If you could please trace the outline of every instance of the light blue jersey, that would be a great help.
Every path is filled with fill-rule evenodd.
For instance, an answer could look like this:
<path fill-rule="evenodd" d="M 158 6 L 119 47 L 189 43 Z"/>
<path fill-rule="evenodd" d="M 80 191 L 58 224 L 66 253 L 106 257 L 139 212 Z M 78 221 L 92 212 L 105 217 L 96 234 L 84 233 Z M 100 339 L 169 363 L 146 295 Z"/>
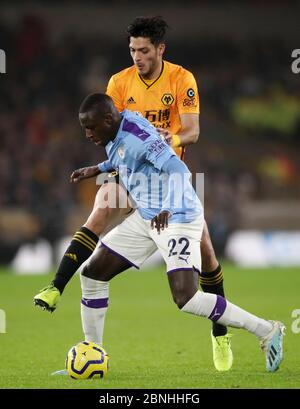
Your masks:
<path fill-rule="evenodd" d="M 107 144 L 105 148 L 108 156 L 108 160 L 101 169 L 117 169 L 122 182 L 134 200 L 139 212 L 144 219 L 150 220 L 163 210 L 169 210 L 172 214 L 168 223 L 190 222 L 203 213 L 203 209 L 200 201 L 189 180 L 190 174 L 185 166 L 186 172 L 167 174 L 162 169 L 169 160 L 176 155 L 172 148 L 161 139 L 155 127 L 147 120 L 137 113 L 126 110 L 121 113 L 122 121 L 115 139 Z"/>

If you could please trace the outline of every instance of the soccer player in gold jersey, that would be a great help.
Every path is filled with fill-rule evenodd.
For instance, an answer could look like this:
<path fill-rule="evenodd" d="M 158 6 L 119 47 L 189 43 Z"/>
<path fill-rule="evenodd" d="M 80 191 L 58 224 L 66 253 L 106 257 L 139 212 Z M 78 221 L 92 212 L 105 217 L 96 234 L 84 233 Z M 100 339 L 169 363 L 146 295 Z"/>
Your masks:
<path fill-rule="evenodd" d="M 197 142 L 200 133 L 199 122 L 199 96 L 196 82 L 192 73 L 182 67 L 164 60 L 166 23 L 161 17 L 138 17 L 128 28 L 129 49 L 134 64 L 111 77 L 106 92 L 113 100 L 116 107 L 120 112 L 126 109 L 139 112 L 157 128 L 163 137 L 174 149 L 179 157 L 183 160 L 185 148 L 189 145 Z M 54 279 L 51 284 L 34 297 L 35 304 L 53 312 L 67 283 L 80 266 L 93 252 L 99 240 L 99 236 L 132 212 L 130 203 L 123 188 L 115 183 L 106 183 L 100 187 L 96 196 L 94 207 L 86 222 L 75 234 L 63 257 Z M 81 277 L 83 295 L 81 307 L 82 322 L 86 340 L 102 344 L 104 320 L 108 304 L 108 292 L 103 295 L 103 284 L 101 292 L 97 287 L 97 281 L 84 276 L 84 271 Z M 199 278 L 202 291 L 224 296 L 222 269 L 215 255 L 206 223 L 201 238 L 202 268 Z M 231 368 L 233 359 L 230 343 L 230 337 L 225 326 L 214 321 L 211 334 L 214 364 L 217 370 L 226 371 Z M 71 181 L 76 182 L 95 176 L 105 170 L 105 163 L 76 170 L 71 174 Z M 121 200 L 125 198 L 127 206 L 111 208 L 102 199 L 113 192 Z M 94 129 L 86 129 L 86 137 L 92 139 Z"/>

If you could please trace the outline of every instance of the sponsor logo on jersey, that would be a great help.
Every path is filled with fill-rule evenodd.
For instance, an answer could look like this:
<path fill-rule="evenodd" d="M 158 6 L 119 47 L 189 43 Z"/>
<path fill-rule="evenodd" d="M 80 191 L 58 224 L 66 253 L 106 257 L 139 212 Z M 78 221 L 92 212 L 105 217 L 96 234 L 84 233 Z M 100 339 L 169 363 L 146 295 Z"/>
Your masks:
<path fill-rule="evenodd" d="M 135 104 L 136 102 L 132 96 L 127 100 L 127 104 Z"/>
<path fill-rule="evenodd" d="M 161 100 L 165 106 L 170 106 L 174 102 L 174 98 L 171 93 L 167 93 L 162 96 Z"/>
<path fill-rule="evenodd" d="M 196 106 L 196 99 L 194 98 L 185 98 L 183 101 L 183 106 L 187 107 L 190 106 Z"/>
<path fill-rule="evenodd" d="M 165 109 L 159 110 L 149 110 L 145 111 L 144 116 L 144 117 L 152 123 L 155 127 L 162 128 L 170 128 L 171 126 L 170 116 L 171 112 L 169 107 Z"/>

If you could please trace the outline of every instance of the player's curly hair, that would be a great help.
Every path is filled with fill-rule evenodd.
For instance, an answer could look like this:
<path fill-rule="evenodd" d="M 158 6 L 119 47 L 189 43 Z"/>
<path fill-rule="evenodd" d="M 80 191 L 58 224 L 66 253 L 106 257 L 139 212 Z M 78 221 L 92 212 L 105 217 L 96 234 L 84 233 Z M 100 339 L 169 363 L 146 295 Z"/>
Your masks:
<path fill-rule="evenodd" d="M 136 17 L 134 21 L 127 27 L 127 37 L 129 42 L 131 37 L 145 37 L 150 39 L 151 43 L 156 46 L 163 42 L 164 42 L 166 32 L 169 27 L 168 25 L 161 16 L 147 17 L 139 16 L 141 17 Z"/>

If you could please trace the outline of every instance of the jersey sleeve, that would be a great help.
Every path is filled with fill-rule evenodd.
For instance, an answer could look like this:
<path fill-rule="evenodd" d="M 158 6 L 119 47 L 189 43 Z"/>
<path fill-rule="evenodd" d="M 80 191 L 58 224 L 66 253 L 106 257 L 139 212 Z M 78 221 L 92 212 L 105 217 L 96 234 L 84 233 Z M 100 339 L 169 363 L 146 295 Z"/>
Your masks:
<path fill-rule="evenodd" d="M 172 202 L 172 195 L 174 192 L 172 177 L 175 174 L 184 176 L 187 175 L 190 177 L 190 172 L 185 163 L 180 160 L 176 155 L 175 157 L 171 157 L 170 159 L 165 162 L 162 168 L 162 171 L 166 173 L 171 177 L 169 179 L 167 193 L 163 202 L 162 205 L 161 211 L 168 211 L 173 214 L 173 210 L 170 205 Z"/>
<path fill-rule="evenodd" d="M 114 169 L 109 160 L 107 160 L 102 162 L 97 165 L 99 170 L 103 173 L 108 172 L 114 170 Z"/>
<path fill-rule="evenodd" d="M 151 141 L 151 139 L 145 146 L 145 159 L 149 162 L 157 169 L 161 171 L 163 166 L 171 157 L 176 156 L 175 152 L 162 140 L 159 138 L 156 139 Z"/>
<path fill-rule="evenodd" d="M 165 162 L 173 156 L 176 156 L 175 152 L 158 136 L 151 132 L 149 133 L 145 130 L 141 133 L 137 134 L 135 128 L 131 134 L 127 136 L 126 140 L 127 144 L 130 154 L 135 160 L 148 162 L 154 166 L 157 170 L 161 171 L 163 166 Z"/>
<path fill-rule="evenodd" d="M 123 111 L 125 108 L 122 101 L 121 91 L 122 90 L 118 89 L 114 76 L 112 76 L 109 81 L 107 87 L 106 94 L 110 96 L 113 100 L 114 103 L 116 107 L 119 112 Z"/>
<path fill-rule="evenodd" d="M 185 70 L 178 75 L 177 100 L 177 106 L 179 114 L 191 113 L 195 113 L 200 114 L 200 105 L 198 89 L 196 81 L 192 73 L 186 70 Z"/>

